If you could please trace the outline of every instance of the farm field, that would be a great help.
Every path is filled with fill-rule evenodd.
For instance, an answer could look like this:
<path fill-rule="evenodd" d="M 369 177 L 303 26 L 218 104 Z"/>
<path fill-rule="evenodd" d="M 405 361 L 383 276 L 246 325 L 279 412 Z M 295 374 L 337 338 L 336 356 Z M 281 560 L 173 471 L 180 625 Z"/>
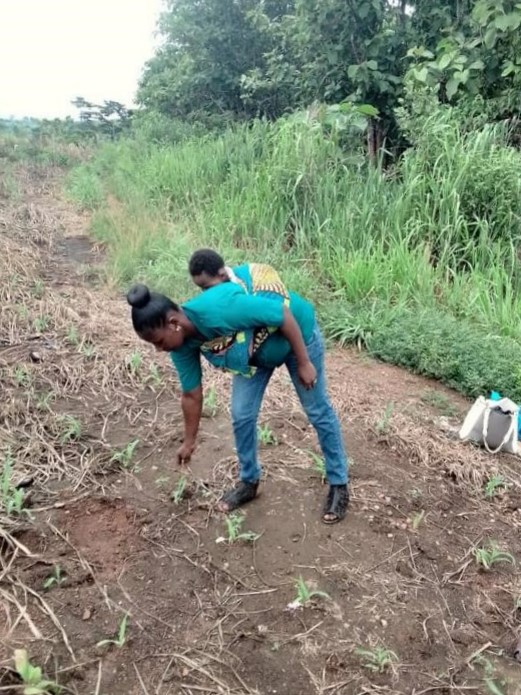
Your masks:
<path fill-rule="evenodd" d="M 282 373 L 271 385 L 262 415 L 262 458 L 265 474 L 260 497 L 229 522 L 214 509 L 222 491 L 236 476 L 228 410 L 228 377 L 207 373 L 203 436 L 190 470 L 175 466 L 175 453 L 182 430 L 176 383 L 168 361 L 139 343 L 132 332 L 124 296 L 104 281 L 105 247 L 88 238 L 92 214 L 78 211 L 63 195 L 63 174 L 58 168 L 21 164 L 10 168 L 9 183 L 0 181 L 0 367 L 1 371 L 0 438 L 3 450 L 0 511 L 2 535 L 0 692 L 23 693 L 25 688 L 15 672 L 14 650 L 26 650 L 31 664 L 42 669 L 26 693 L 62 692 L 83 695 L 268 695 L 272 693 L 331 695 L 484 693 L 510 695 L 521 693 L 520 665 L 513 657 L 520 622 L 521 584 L 515 561 L 521 561 L 521 505 L 519 461 L 511 456 L 491 457 L 457 441 L 457 430 L 469 402 L 436 383 L 375 361 L 354 349 L 331 348 L 327 362 L 331 393 L 341 416 L 351 461 L 351 506 L 345 521 L 334 528 L 321 525 L 319 514 L 325 490 L 315 440 Z"/>

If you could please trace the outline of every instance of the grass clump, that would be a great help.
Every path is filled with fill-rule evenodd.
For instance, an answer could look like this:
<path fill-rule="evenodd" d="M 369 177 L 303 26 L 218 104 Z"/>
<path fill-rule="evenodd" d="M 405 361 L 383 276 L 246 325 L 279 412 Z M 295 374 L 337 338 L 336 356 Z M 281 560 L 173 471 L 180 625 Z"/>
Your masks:
<path fill-rule="evenodd" d="M 474 548 L 473 553 L 477 563 L 480 567 L 487 571 L 491 570 L 496 564 L 507 563 L 515 566 L 515 558 L 511 553 L 500 550 L 497 543 L 491 541 L 484 546 L 478 548 Z"/>

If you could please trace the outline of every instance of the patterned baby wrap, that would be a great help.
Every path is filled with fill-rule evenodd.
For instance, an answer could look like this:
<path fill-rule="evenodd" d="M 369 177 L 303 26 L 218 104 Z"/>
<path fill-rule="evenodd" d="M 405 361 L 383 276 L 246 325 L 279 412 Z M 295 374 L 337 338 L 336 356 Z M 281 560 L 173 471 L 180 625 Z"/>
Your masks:
<path fill-rule="evenodd" d="M 232 373 L 250 377 L 255 373 L 256 367 L 251 364 L 252 359 L 259 348 L 267 339 L 270 335 L 276 331 L 278 327 L 262 327 L 238 332 L 229 336 L 218 337 L 204 343 L 201 347 L 201 354 L 215 367 Z M 248 273 L 246 277 L 239 277 L 230 269 L 226 269 L 231 281 L 240 285 L 247 294 L 255 295 L 282 300 L 285 305 L 289 307 L 289 296 L 285 286 L 276 270 L 267 264 L 252 263 L 248 265 Z"/>

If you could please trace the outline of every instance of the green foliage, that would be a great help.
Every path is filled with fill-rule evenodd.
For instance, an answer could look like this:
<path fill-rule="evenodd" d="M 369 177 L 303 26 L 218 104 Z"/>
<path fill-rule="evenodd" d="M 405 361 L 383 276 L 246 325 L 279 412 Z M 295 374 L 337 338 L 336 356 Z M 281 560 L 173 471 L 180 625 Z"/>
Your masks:
<path fill-rule="evenodd" d="M 126 444 L 126 446 L 119 450 L 115 451 L 110 460 L 118 463 L 126 469 L 130 469 L 131 468 L 136 449 L 139 444 L 140 439 L 136 439 Z"/>
<path fill-rule="evenodd" d="M 515 558 L 511 553 L 503 551 L 499 549 L 497 543 L 490 541 L 484 547 L 474 548 L 473 553 L 474 556 L 478 565 L 487 571 L 491 569 L 495 565 L 502 563 L 506 563 L 515 565 Z"/>
<path fill-rule="evenodd" d="M 226 524 L 227 536 L 224 540 L 229 544 L 232 544 L 238 541 L 243 541 L 251 543 L 255 541 L 259 538 L 259 534 L 249 531 L 244 532 L 242 530 L 245 519 L 245 515 L 239 512 L 235 512 L 227 516 L 225 520 Z"/>
<path fill-rule="evenodd" d="M 308 585 L 301 575 L 300 577 L 295 580 L 295 586 L 297 594 L 295 599 L 293 605 L 297 604 L 303 607 L 309 604 L 312 600 L 314 598 L 330 599 L 330 596 L 325 592 L 317 590 L 312 590 Z"/>
<path fill-rule="evenodd" d="M 63 574 L 60 565 L 56 565 L 53 569 L 52 574 L 44 581 L 43 585 L 44 589 L 49 589 L 56 585 L 60 585 L 64 582 L 66 578 Z"/>
<path fill-rule="evenodd" d="M 61 689 L 55 682 L 47 680 L 43 677 L 42 668 L 30 664 L 26 649 L 15 650 L 14 655 L 15 669 L 23 684 L 22 695 L 46 695 L 60 693 Z"/>
<path fill-rule="evenodd" d="M 374 324 L 371 335 L 367 339 L 368 350 L 373 356 L 439 380 L 464 394 L 474 397 L 495 390 L 506 393 L 514 400 L 521 400 L 521 371 L 515 367 L 521 363 L 521 346 L 518 341 L 509 338 L 486 334 L 478 327 L 437 310 L 419 311 L 401 309 L 385 316 L 383 311 L 378 322 Z"/>
<path fill-rule="evenodd" d="M 1 497 L 0 502 L 3 509 L 8 516 L 19 516 L 25 513 L 29 513 L 23 508 L 24 500 L 24 493 L 23 489 L 15 487 L 12 482 L 14 462 L 10 453 L 7 453 L 4 457 L 3 465 L 0 477 L 0 489 Z"/>
<path fill-rule="evenodd" d="M 185 496 L 185 492 L 187 487 L 188 481 L 186 476 L 181 476 L 176 485 L 172 493 L 171 494 L 171 498 L 175 505 L 179 505 Z"/>
<path fill-rule="evenodd" d="M 69 443 L 80 439 L 82 431 L 81 423 L 78 418 L 71 415 L 63 415 L 58 418 L 59 431 L 59 440 L 62 445 L 65 445 Z"/>
<path fill-rule="evenodd" d="M 262 446 L 270 446 L 277 445 L 277 438 L 268 424 L 264 424 L 257 427 L 257 436 L 259 441 Z"/>
<path fill-rule="evenodd" d="M 490 478 L 486 483 L 484 487 L 484 496 L 489 499 L 493 498 L 508 487 L 506 480 L 500 475 L 495 475 Z"/>
<path fill-rule="evenodd" d="M 126 636 L 128 624 L 129 616 L 127 612 L 123 617 L 121 621 L 118 629 L 118 633 L 116 637 L 112 639 L 105 639 L 98 642 L 96 646 L 99 648 L 108 645 L 114 645 L 119 648 L 121 648 L 125 645 L 126 641 Z"/>
<path fill-rule="evenodd" d="M 381 647 L 377 647 L 373 649 L 365 648 L 359 648 L 355 650 L 355 653 L 362 658 L 364 667 L 375 673 L 382 673 L 393 668 L 398 659 L 396 653 L 388 649 Z"/>
<path fill-rule="evenodd" d="M 73 169 L 68 178 L 66 189 L 70 197 L 76 201 L 83 210 L 94 210 L 98 208 L 104 199 L 102 184 L 99 178 L 88 165 L 83 165 Z"/>

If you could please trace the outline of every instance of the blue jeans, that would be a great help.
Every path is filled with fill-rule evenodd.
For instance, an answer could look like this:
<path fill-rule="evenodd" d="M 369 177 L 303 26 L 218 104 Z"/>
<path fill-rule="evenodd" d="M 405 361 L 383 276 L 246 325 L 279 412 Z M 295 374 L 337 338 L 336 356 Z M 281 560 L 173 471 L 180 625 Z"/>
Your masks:
<path fill-rule="evenodd" d="M 300 382 L 297 372 L 297 364 L 294 354 L 290 353 L 285 363 L 305 413 L 316 431 L 325 461 L 326 474 L 329 484 L 335 485 L 346 484 L 348 480 L 348 462 L 338 417 L 329 400 L 327 391 L 324 361 L 324 341 L 317 324 L 312 336 L 306 345 L 309 357 L 317 372 L 317 382 L 313 389 L 306 390 Z M 254 377 L 234 376 L 232 391 L 232 420 L 239 465 L 240 479 L 245 482 L 255 482 L 261 478 L 261 470 L 257 455 L 257 420 L 265 391 L 274 369 L 258 368 Z"/>

